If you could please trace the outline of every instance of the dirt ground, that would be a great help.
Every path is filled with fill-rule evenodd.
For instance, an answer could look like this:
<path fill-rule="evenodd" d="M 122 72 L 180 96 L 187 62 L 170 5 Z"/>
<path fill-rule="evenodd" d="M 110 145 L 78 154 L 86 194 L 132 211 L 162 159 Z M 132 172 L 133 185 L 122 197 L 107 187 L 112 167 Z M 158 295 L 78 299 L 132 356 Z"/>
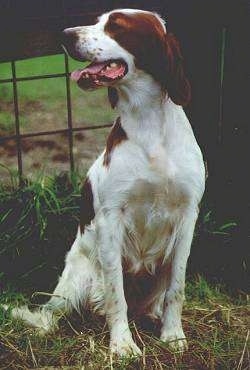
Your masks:
<path fill-rule="evenodd" d="M 49 175 L 62 172 L 69 170 L 69 141 L 67 133 L 61 133 L 52 135 L 40 136 L 32 138 L 26 138 L 21 141 L 23 165 L 23 171 L 25 176 L 30 178 L 34 177 L 41 172 Z M 110 129 L 108 127 L 95 130 L 80 131 L 73 133 L 73 150 L 75 166 L 78 171 L 86 171 L 101 152 L 105 145 L 105 139 Z M 22 111 L 25 111 L 27 121 L 29 121 L 28 128 L 22 128 L 20 133 L 30 133 L 40 131 L 47 131 L 67 128 L 67 124 L 66 120 L 60 120 L 56 111 L 45 111 L 42 105 L 37 101 L 28 101 L 22 107 Z M 14 173 L 17 169 L 17 154 L 16 141 L 13 139 L 0 143 L 0 162 Z M 1 181 L 6 181 L 9 176 L 9 171 L 0 166 L 0 175 Z M 8 103 L 4 102 L 0 103 L 0 109 L 7 111 L 11 110 L 12 106 Z M 0 128 L 0 137 L 13 134 L 15 130 L 4 130 Z M 89 123 L 82 122 L 76 126 L 89 126 Z M 111 124 L 111 122 L 104 122 L 104 124 Z"/>

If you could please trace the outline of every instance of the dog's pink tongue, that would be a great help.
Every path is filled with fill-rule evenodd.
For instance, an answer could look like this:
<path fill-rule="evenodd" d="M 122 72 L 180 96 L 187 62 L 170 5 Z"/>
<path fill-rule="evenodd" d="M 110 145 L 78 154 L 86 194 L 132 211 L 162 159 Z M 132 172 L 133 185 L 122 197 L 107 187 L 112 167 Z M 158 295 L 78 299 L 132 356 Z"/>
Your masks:
<path fill-rule="evenodd" d="M 123 75 L 125 71 L 125 69 L 124 65 L 118 64 L 116 64 L 116 66 L 109 69 L 105 69 L 105 70 L 100 73 L 105 76 L 112 79 L 115 79 Z"/>
<path fill-rule="evenodd" d="M 83 69 L 79 69 L 71 73 L 71 79 L 75 81 L 78 81 L 81 77 L 83 73 L 96 74 L 98 74 L 106 65 L 106 63 L 105 62 L 101 62 L 97 63 L 98 62 L 94 62 L 90 64 L 90 65 Z"/>
<path fill-rule="evenodd" d="M 74 71 L 73 71 L 70 76 L 72 80 L 77 81 L 80 79 L 82 74 L 84 70 L 83 69 L 79 69 Z"/>

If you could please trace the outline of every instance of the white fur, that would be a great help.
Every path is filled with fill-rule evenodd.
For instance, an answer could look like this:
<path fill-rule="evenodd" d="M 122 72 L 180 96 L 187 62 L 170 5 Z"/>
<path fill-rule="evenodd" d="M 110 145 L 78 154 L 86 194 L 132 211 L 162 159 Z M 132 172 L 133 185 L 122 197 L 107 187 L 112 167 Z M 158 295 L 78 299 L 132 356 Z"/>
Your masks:
<path fill-rule="evenodd" d="M 121 355 L 140 354 L 140 350 L 134 342 L 128 325 L 127 310 L 127 303 L 124 296 L 123 275 L 126 271 L 132 274 L 146 274 L 154 280 L 154 288 L 143 301 L 137 303 L 142 313 L 161 318 L 162 324 L 161 340 L 169 342 L 179 350 L 183 350 L 186 344 L 181 322 L 181 314 L 184 295 L 186 265 L 190 250 L 199 204 L 204 190 L 205 174 L 202 155 L 187 118 L 182 108 L 173 103 L 168 96 L 163 96 L 161 86 L 149 75 L 135 67 L 133 56 L 103 32 L 110 12 L 100 17 L 99 21 L 96 25 L 76 28 L 79 38 L 76 47 L 81 54 L 91 60 L 100 60 L 123 58 L 127 62 L 129 70 L 126 76 L 116 83 L 119 99 L 117 110 L 121 118 L 121 123 L 129 139 L 115 147 L 108 168 L 103 165 L 103 152 L 88 171 L 88 177 L 91 183 L 94 199 L 95 217 L 90 226 L 86 227 L 83 235 L 78 231 L 77 237 L 66 259 L 66 265 L 53 296 L 44 308 L 33 316 L 25 309 L 16 309 L 15 314 L 31 324 L 39 327 L 43 326 L 45 330 L 54 322 L 49 314 L 57 309 L 69 311 L 73 308 L 79 310 L 84 303 L 106 315 L 111 337 L 110 350 Z M 127 271 L 122 270 L 124 260 Z"/>

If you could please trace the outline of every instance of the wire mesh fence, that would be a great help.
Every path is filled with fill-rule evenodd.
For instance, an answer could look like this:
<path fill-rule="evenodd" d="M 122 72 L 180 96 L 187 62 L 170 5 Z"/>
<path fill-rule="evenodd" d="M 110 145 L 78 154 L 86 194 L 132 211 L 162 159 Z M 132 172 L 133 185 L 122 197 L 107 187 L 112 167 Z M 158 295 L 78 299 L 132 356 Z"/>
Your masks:
<path fill-rule="evenodd" d="M 43 136 L 59 134 L 63 134 L 67 135 L 68 145 L 68 158 L 70 171 L 74 171 L 75 167 L 73 144 L 73 133 L 75 132 L 100 129 L 110 127 L 110 124 L 94 125 L 88 125 L 80 127 L 73 127 L 72 118 L 72 109 L 71 96 L 70 79 L 69 62 L 67 54 L 64 52 L 64 73 L 47 74 L 23 77 L 17 77 L 16 68 L 16 62 L 11 60 L 11 78 L 0 79 L 0 84 L 12 83 L 14 109 L 15 123 L 15 133 L 11 135 L 7 135 L 0 137 L 0 145 L 11 140 L 15 140 L 16 144 L 16 148 L 17 164 L 19 181 L 20 185 L 22 184 L 24 175 L 23 166 L 22 143 L 22 139 Z M 20 124 L 20 114 L 19 103 L 18 82 L 39 80 L 43 79 L 60 78 L 65 77 L 66 102 L 67 112 L 67 128 L 45 131 L 40 131 L 25 133 L 21 133 Z"/>
<path fill-rule="evenodd" d="M 101 1 L 63 0 L 59 0 L 52 2 L 48 0 L 37 0 L 35 3 L 31 0 L 25 0 L 21 2 L 14 0 L 2 0 L 0 7 L 0 30 L 1 34 L 6 36 L 0 38 L 0 69 L 1 67 L 1 62 L 11 62 L 11 74 L 10 78 L 0 78 L 0 86 L 7 84 L 12 84 L 15 129 L 14 133 L 8 134 L 0 137 L 0 147 L 9 142 L 15 142 L 19 183 L 22 184 L 25 176 L 24 159 L 22 148 L 23 139 L 49 135 L 62 134 L 67 135 L 68 149 L 68 159 L 70 171 L 74 171 L 75 167 L 74 148 L 74 133 L 80 131 L 94 130 L 108 127 L 112 124 L 103 124 L 87 125 L 80 127 L 74 127 L 72 120 L 72 103 L 70 81 L 69 60 L 67 54 L 64 53 L 64 70 L 62 73 L 42 74 L 31 76 L 23 76 L 19 77 L 16 66 L 16 62 L 20 60 L 29 58 L 59 54 L 63 53 L 60 43 L 60 38 L 61 32 L 64 28 L 79 25 L 85 25 L 92 24 L 100 14 L 110 9 L 124 7 L 132 7 L 158 11 L 163 12 L 164 6 L 162 2 L 157 0 L 140 2 L 131 0 L 116 1 L 106 0 Z M 64 78 L 65 82 L 67 117 L 67 127 L 64 128 L 24 133 L 22 131 L 20 109 L 21 111 L 20 92 L 18 88 L 20 82 L 41 80 L 44 79 L 59 79 Z"/>

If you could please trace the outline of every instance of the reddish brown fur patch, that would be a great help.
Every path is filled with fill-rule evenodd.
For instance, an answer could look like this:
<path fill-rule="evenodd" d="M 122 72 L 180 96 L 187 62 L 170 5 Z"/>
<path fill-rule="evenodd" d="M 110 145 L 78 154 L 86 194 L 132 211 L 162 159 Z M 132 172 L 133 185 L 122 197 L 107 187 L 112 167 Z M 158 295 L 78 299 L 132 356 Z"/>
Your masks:
<path fill-rule="evenodd" d="M 112 129 L 108 137 L 106 145 L 106 149 L 105 151 L 103 164 L 106 166 L 108 166 L 110 162 L 111 158 L 111 154 L 115 147 L 116 146 L 120 144 L 123 141 L 128 139 L 126 133 L 122 127 L 120 117 L 118 117 L 115 124 Z"/>
<path fill-rule="evenodd" d="M 121 12 L 114 12 L 109 16 L 109 20 L 105 26 L 105 32 L 127 50 L 135 57 L 135 63 L 138 68 L 143 70 L 152 75 L 161 85 L 163 90 L 167 90 L 169 95 L 176 104 L 185 105 L 190 99 L 190 85 L 184 74 L 182 63 L 182 58 L 178 42 L 172 34 L 165 33 L 161 23 L 153 14 L 147 13 L 125 14 Z"/>
<path fill-rule="evenodd" d="M 90 225 L 91 222 L 95 216 L 95 214 L 93 202 L 93 196 L 91 183 L 89 179 L 87 178 L 83 186 L 82 191 L 82 195 L 80 201 L 80 227 L 81 233 L 83 233 L 86 225 Z"/>
<path fill-rule="evenodd" d="M 139 317 L 145 313 L 150 308 L 145 304 L 150 295 L 154 296 L 155 293 L 159 291 L 159 284 L 161 284 L 162 279 L 166 279 L 166 285 L 170 278 L 171 270 L 172 266 L 170 262 L 164 265 L 161 258 L 159 261 L 157 261 L 155 273 L 151 274 L 144 270 L 137 274 L 136 275 L 126 272 L 126 263 L 123 263 L 124 279 L 124 288 L 126 300 L 128 304 L 129 313 L 134 317 Z"/>

